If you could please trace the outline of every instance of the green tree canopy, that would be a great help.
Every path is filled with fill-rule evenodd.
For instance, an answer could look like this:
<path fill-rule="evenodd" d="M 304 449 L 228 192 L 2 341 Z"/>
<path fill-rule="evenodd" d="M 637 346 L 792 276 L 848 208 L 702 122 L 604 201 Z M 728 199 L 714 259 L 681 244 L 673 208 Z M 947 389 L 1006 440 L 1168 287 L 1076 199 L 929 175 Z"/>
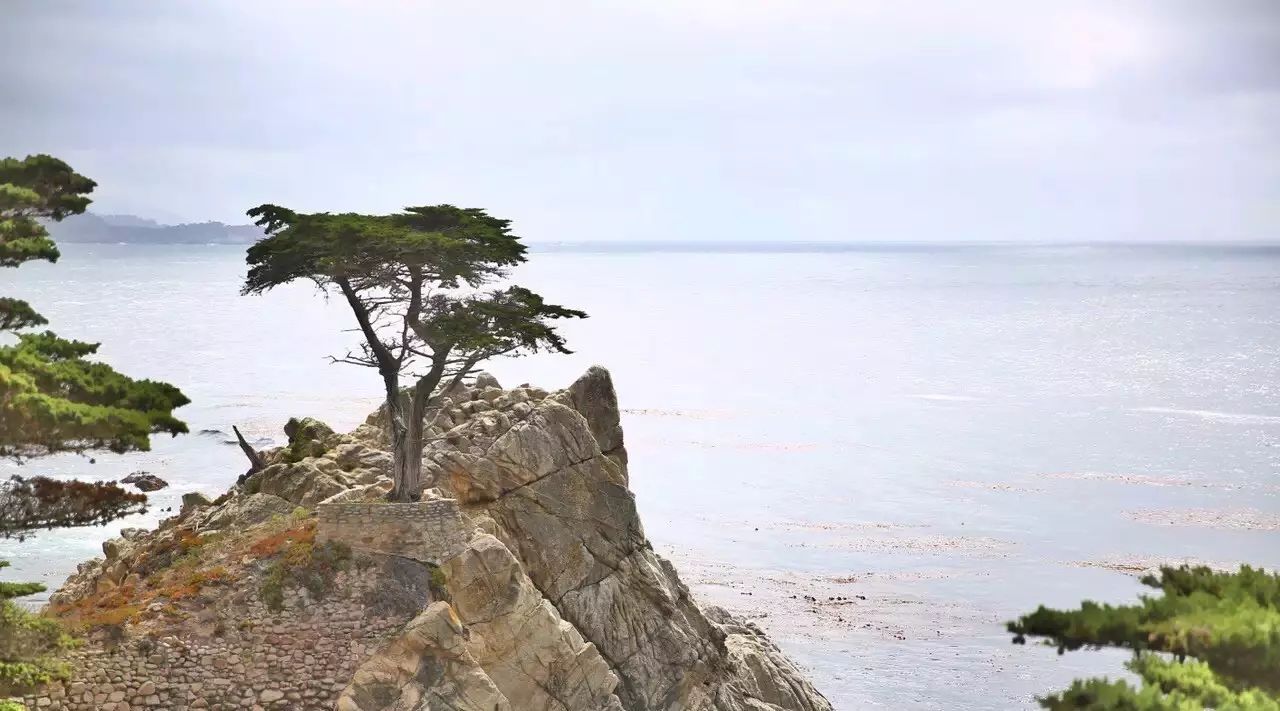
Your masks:
<path fill-rule="evenodd" d="M 172 385 L 128 378 L 102 363 L 89 360 L 98 345 L 59 338 L 51 332 L 31 333 L 23 330 L 45 325 L 48 321 L 24 300 L 0 296 L 0 457 L 22 459 L 65 451 L 104 449 L 119 452 L 150 449 L 150 434 L 187 432 L 186 426 L 171 413 L 189 400 Z M 42 220 L 57 221 L 85 210 L 95 183 L 52 156 L 40 155 L 0 160 L 0 267 L 16 267 L 33 260 L 56 262 L 60 255 Z M 0 484 L 0 536 L 20 535 L 32 529 L 102 523 L 140 509 L 146 497 L 123 490 L 114 484 L 14 477 Z M 68 668 L 55 657 L 73 642 L 53 620 L 34 615 L 17 606 L 12 599 L 45 590 L 43 584 L 0 582 L 0 696 L 19 693 L 67 674 Z M 12 705 L 0 700 L 0 708 Z"/>
<path fill-rule="evenodd" d="M 1159 576 L 1145 576 L 1141 582 L 1160 591 L 1159 596 L 1142 596 L 1138 605 L 1115 606 L 1085 601 L 1078 610 L 1062 611 L 1043 607 L 1007 625 L 1016 643 L 1024 643 L 1027 635 L 1043 637 L 1061 652 L 1083 648 L 1117 647 L 1134 650 L 1135 656 L 1126 666 L 1144 682 L 1138 689 L 1121 680 L 1092 679 L 1074 682 L 1068 690 L 1040 700 L 1044 708 L 1150 711 L 1187 711 L 1209 708 L 1238 711 L 1280 711 L 1280 576 L 1245 566 L 1235 573 L 1216 572 L 1208 567 L 1162 568 Z"/>
<path fill-rule="evenodd" d="M 423 422 L 432 394 L 449 389 L 489 358 L 540 351 L 570 352 L 552 324 L 555 319 L 586 317 L 586 313 L 548 303 L 536 293 L 516 286 L 484 292 L 480 289 L 506 276 L 509 268 L 525 261 L 526 248 L 511 231 L 509 221 L 489 216 L 484 210 L 443 205 L 406 208 L 403 212 L 384 215 L 300 213 L 274 205 L 261 205 L 248 212 L 269 235 L 247 250 L 249 269 L 243 291 L 257 294 L 296 280 L 309 280 L 323 290 L 340 293 L 349 305 L 364 340 L 359 350 L 333 360 L 377 369 L 383 381 L 395 467 L 394 499 L 416 498 L 420 484 Z M 401 392 L 401 376 L 406 374 L 415 379 L 406 399 Z"/>
<path fill-rule="evenodd" d="M 187 431 L 186 425 L 172 415 L 172 410 L 190 402 L 177 388 L 163 383 L 132 379 L 99 362 L 88 360 L 98 349 L 98 345 L 60 338 L 50 332 L 19 332 L 48 322 L 26 301 L 0 297 L 0 338 L 7 334 L 9 342 L 0 346 L 0 456 L 23 458 L 68 450 L 108 449 L 117 452 L 149 449 L 149 435 L 161 433 L 179 434 Z M 15 267 L 32 260 L 56 261 L 60 255 L 41 220 L 56 220 L 85 211 L 96 183 L 72 171 L 66 163 L 45 154 L 20 159 L 0 159 L 0 266 Z"/>

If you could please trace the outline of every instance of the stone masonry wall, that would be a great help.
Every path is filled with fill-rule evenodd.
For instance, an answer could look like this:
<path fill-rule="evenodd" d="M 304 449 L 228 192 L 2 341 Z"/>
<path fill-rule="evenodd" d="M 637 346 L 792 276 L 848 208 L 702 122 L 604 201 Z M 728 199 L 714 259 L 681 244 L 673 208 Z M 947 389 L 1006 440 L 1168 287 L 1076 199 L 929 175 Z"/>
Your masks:
<path fill-rule="evenodd" d="M 411 575 L 382 575 L 376 567 L 337 574 L 333 593 L 321 601 L 313 600 L 301 588 L 286 591 L 283 611 L 273 612 L 258 600 L 252 577 L 227 593 L 236 603 L 211 610 L 176 627 L 173 634 L 156 639 L 128 637 L 110 649 L 96 641 L 68 655 L 74 676 L 70 681 L 45 687 L 39 695 L 21 699 L 29 709 L 57 711 L 115 711 L 205 709 L 228 711 L 232 709 L 317 711 L 330 710 L 361 662 L 399 634 L 405 624 L 429 601 L 427 568 L 414 563 L 421 570 Z"/>
<path fill-rule="evenodd" d="M 158 638 L 124 635 L 112 645 L 96 640 L 68 655 L 74 678 L 45 687 L 39 695 L 21 699 L 29 709 L 56 711 L 117 711 L 198 709 L 319 711 L 331 709 L 361 663 L 400 634 L 404 626 L 430 603 L 430 571 L 423 563 L 439 564 L 465 550 L 470 530 L 454 499 L 436 499 L 414 503 L 367 503 L 325 504 L 317 507 L 317 540 L 345 542 L 361 564 L 336 576 L 331 593 L 319 601 L 300 588 L 285 589 L 284 609 L 274 613 L 261 601 L 259 572 L 217 593 L 215 603 L 170 628 L 171 633 Z"/>
<path fill-rule="evenodd" d="M 317 507 L 318 526 L 317 539 L 321 541 L 334 540 L 343 542 L 357 552 L 399 556 L 437 565 L 461 552 L 466 546 L 470 532 L 455 499 L 436 499 L 410 503 L 344 503 L 322 504 Z"/>

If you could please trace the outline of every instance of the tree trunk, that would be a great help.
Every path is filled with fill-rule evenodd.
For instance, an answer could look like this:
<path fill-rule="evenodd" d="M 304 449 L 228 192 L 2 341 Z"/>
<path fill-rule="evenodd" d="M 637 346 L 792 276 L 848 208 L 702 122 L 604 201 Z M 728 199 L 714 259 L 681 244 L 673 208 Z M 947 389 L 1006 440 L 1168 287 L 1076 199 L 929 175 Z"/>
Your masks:
<path fill-rule="evenodd" d="M 388 430 L 393 458 L 394 479 L 390 499 L 394 501 L 409 501 L 411 488 L 408 467 L 411 459 L 407 447 L 408 438 L 405 418 L 402 405 L 398 402 L 391 408 L 392 416 L 388 425 Z"/>
<path fill-rule="evenodd" d="M 386 388 L 387 430 L 393 458 L 393 487 L 389 497 L 392 501 L 410 501 L 417 478 L 410 480 L 409 464 L 412 458 L 407 447 L 408 441 L 407 419 L 404 406 L 404 399 L 399 390 L 398 373 L 383 375 Z"/>
<path fill-rule="evenodd" d="M 417 499 L 420 494 L 423 451 L 424 447 L 423 437 L 426 403 L 430 396 L 430 390 L 423 394 L 423 384 L 426 378 L 422 378 L 411 393 L 407 422 L 405 448 L 406 455 L 404 480 L 405 492 L 410 499 Z"/>
<path fill-rule="evenodd" d="M 432 395 L 442 379 L 445 368 L 443 363 L 438 363 L 417 381 L 411 393 L 406 425 L 404 481 L 405 486 L 404 493 L 408 498 L 401 498 L 396 500 L 416 500 L 420 493 L 423 452 L 425 444 L 424 440 L 425 418 Z"/>

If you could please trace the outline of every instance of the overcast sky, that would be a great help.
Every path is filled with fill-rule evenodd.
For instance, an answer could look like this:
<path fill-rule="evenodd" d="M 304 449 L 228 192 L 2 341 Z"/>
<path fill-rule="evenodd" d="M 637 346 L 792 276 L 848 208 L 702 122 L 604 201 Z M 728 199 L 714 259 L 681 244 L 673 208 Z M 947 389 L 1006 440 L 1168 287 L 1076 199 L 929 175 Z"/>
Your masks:
<path fill-rule="evenodd" d="M 243 222 L 246 208 L 269 201 L 305 210 L 390 211 L 405 205 L 446 202 L 490 208 L 531 240 L 1280 240 L 1280 1 L 971 0 L 826 2 L 795 0 L 630 0 L 583 2 L 419 2 L 204 0 L 198 2 L 5 0 L 0 16 L 0 150 L 7 154 L 54 153 L 100 183 L 94 210 L 162 218 Z"/>

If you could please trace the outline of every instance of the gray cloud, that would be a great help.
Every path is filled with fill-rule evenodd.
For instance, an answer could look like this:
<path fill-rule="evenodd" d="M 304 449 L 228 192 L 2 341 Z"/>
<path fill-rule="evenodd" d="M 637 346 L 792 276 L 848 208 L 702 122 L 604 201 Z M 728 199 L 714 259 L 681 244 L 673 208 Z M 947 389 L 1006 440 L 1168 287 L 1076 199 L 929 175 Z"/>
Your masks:
<path fill-rule="evenodd" d="M 835 3 L 731 0 L 488 4 L 313 2 L 45 2 L 9 4 L 0 31 L 7 58 L 0 65 L 0 138 L 9 153 L 56 152 L 100 182 L 100 209 L 236 221 L 247 206 L 273 200 L 306 209 L 379 210 L 440 200 L 488 207 L 515 220 L 530 239 L 992 239 L 1271 239 L 1280 228 L 1280 9 L 1272 2 L 1037 2 Z"/>

